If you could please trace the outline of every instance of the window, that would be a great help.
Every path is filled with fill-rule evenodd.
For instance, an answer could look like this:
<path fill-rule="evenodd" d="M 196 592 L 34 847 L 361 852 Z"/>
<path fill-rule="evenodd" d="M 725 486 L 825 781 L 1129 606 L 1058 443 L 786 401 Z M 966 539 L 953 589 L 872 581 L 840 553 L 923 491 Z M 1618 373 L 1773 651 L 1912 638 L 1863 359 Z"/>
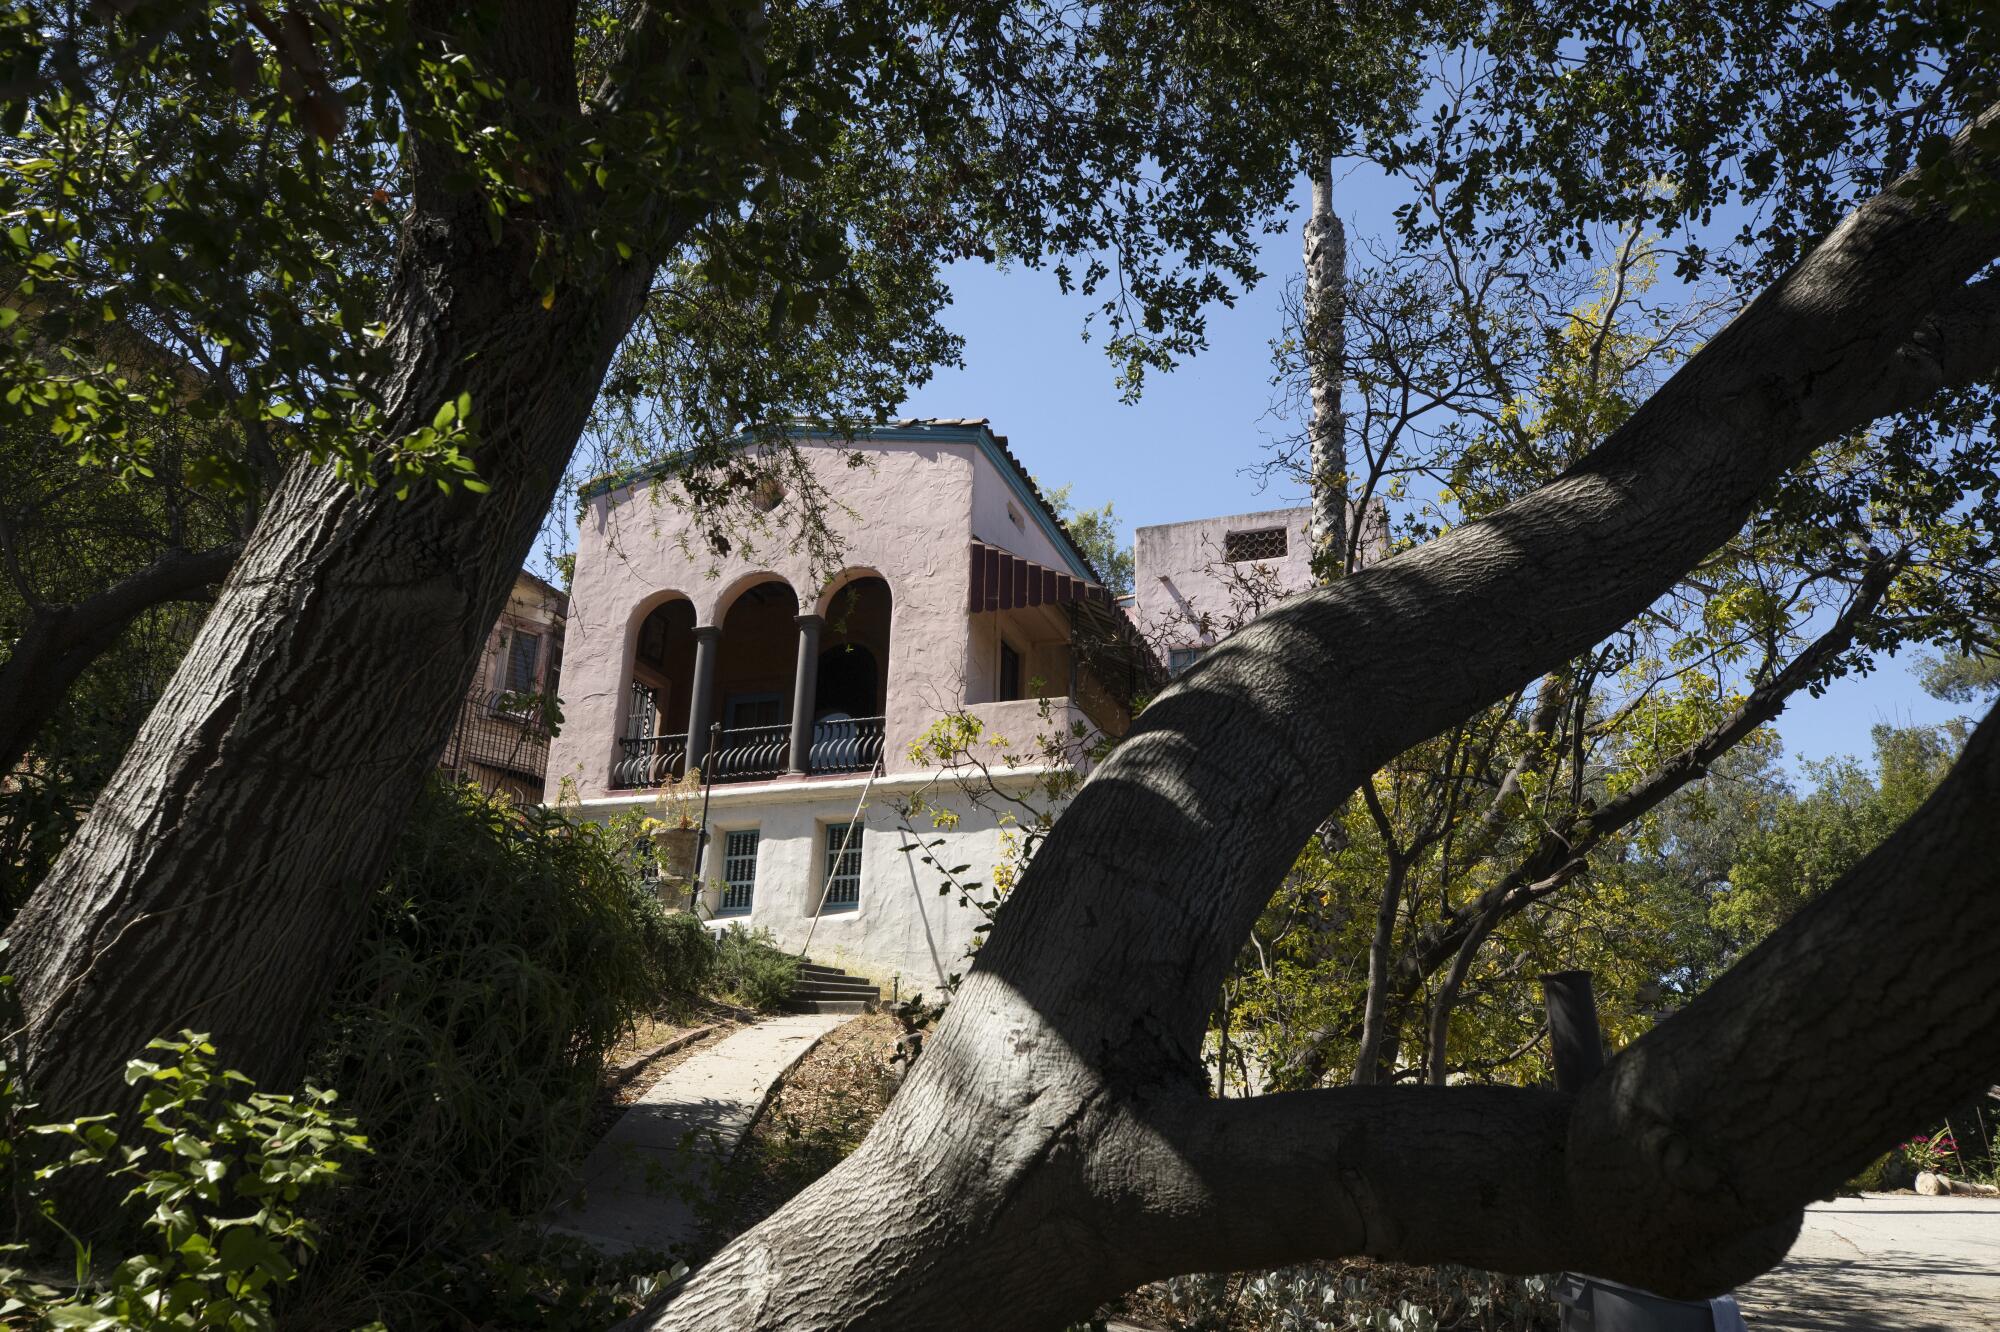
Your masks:
<path fill-rule="evenodd" d="M 721 896 L 718 915 L 742 915 L 752 911 L 759 841 L 759 832 L 753 829 L 728 832 L 725 836 L 723 867 L 724 888 Z"/>
<path fill-rule="evenodd" d="M 787 719 L 786 703 L 781 695 L 773 693 L 731 695 L 725 703 L 725 728 L 732 730 L 744 728 L 782 725 Z"/>
<path fill-rule="evenodd" d="M 1178 676 L 1196 663 L 1208 650 L 1200 645 L 1169 649 L 1168 666 L 1170 676 Z"/>
<path fill-rule="evenodd" d="M 666 652 L 668 627 L 665 616 L 659 611 L 655 611 L 641 623 L 637 653 L 639 659 L 657 667 L 664 667 Z"/>
<path fill-rule="evenodd" d="M 864 827 L 858 823 L 826 824 L 825 833 L 825 871 L 827 885 L 823 910 L 828 912 L 856 910 L 859 904 Z"/>
<path fill-rule="evenodd" d="M 1018 529 L 1025 531 L 1025 520 L 1022 514 L 1012 503 L 1007 503 L 1007 509 L 1008 517 Z"/>
<path fill-rule="evenodd" d="M 1000 654 L 997 697 L 999 701 L 1016 700 L 1022 698 L 1021 663 L 1020 654 L 1003 640 L 1000 647 Z"/>
<path fill-rule="evenodd" d="M 1226 562 L 1243 562 L 1282 557 L 1288 553 L 1288 534 L 1284 527 L 1227 532 L 1224 538 L 1224 558 Z"/>
<path fill-rule="evenodd" d="M 507 663 L 505 689 L 518 694 L 533 692 L 535 687 L 535 671 L 540 656 L 541 636 L 516 631 L 512 636 Z"/>

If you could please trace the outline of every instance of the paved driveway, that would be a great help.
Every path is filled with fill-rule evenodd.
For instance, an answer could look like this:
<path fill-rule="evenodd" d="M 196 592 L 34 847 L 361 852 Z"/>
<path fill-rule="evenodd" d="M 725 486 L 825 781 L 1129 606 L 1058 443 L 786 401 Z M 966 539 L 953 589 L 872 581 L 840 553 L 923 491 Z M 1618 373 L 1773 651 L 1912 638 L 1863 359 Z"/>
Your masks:
<path fill-rule="evenodd" d="M 2000 1200 L 1925 1197 L 1905 1194 L 1872 1194 L 1813 1205 L 1807 1212 L 1801 1236 L 1783 1265 L 1737 1292 L 1749 1328 L 1772 1332 L 1993 1332 L 2000 1329 Z"/>

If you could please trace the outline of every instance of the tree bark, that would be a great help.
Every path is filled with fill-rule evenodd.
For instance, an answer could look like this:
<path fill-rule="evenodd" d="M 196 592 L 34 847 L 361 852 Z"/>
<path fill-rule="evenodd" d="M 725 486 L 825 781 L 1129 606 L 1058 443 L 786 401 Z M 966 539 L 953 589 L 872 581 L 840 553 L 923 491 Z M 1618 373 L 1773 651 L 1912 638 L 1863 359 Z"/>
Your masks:
<path fill-rule="evenodd" d="M 389 420 L 407 430 L 427 423 L 438 402 L 469 391 L 485 424 L 478 458 L 490 495 L 422 490 L 400 502 L 385 487 L 357 491 L 324 466 L 299 460 L 282 480 L 207 621 L 92 812 L 9 930 L 28 1021 L 21 1046 L 39 1097 L 47 1106 L 98 1109 L 117 1103 L 120 1066 L 153 1036 L 186 1026 L 210 1032 L 231 1063 L 272 1086 L 296 1076 L 303 1037 L 348 949 L 417 786 L 436 762 L 481 646 L 548 507 L 615 343 L 637 312 L 644 274 L 628 277 L 607 295 L 542 309 L 537 296 L 509 274 L 421 245 L 401 276 L 391 323 L 400 369 L 388 390 Z M 463 240 L 438 236 L 440 251 Z"/>
<path fill-rule="evenodd" d="M 1680 1295 L 1723 1289 L 1771 1265 L 1795 1233 L 1799 1208 L 1911 1122 L 1961 1094 L 2000 1061 L 2000 989 L 1952 938 L 2000 931 L 1992 803 L 2000 797 L 2000 743 L 1990 722 L 1935 799 L 1884 849 L 1690 1007 L 1632 1049 L 1574 1105 L 1549 1093 L 1364 1087 L 1211 1104 L 1199 1072 L 1204 1023 L 1235 952 L 1306 835 L 1377 766 L 1603 640 L 1739 528 L 1767 487 L 1821 443 L 1995 366 L 1939 339 L 1936 314 L 2000 251 L 2000 232 L 1889 193 L 1864 204 L 1701 350 L 1602 447 L 1557 481 L 1480 523 L 1279 606 L 1223 643 L 1161 696 L 1079 792 L 1036 856 L 909 1082 L 856 1154 L 715 1258 L 656 1323 L 664 1329 L 1055 1326 L 1136 1282 L 1177 1271 L 1248 1267 L 1349 1251 L 1524 1271 L 1573 1266 Z M 1772 1069 L 1794 1079 L 1773 1096 Z"/>
<path fill-rule="evenodd" d="M 1349 546 L 1347 523 L 1348 494 L 1344 426 L 1341 403 L 1344 368 L 1346 242 L 1343 223 L 1332 208 L 1331 158 L 1318 153 L 1311 172 L 1311 211 L 1304 228 L 1304 352 L 1309 372 L 1310 396 L 1309 447 L 1312 561 L 1317 580 L 1326 583 L 1346 572 Z"/>
<path fill-rule="evenodd" d="M 274 491 L 205 624 L 96 805 L 8 931 L 26 1018 L 17 1041 L 38 1100 L 52 1116 L 128 1105 L 120 1069 L 153 1036 L 185 1027 L 209 1032 L 230 1064 L 277 1088 L 297 1077 L 304 1039 L 349 949 L 418 785 L 435 765 L 483 644 L 555 492 L 615 347 L 638 315 L 651 271 L 642 259 L 580 262 L 549 304 L 528 277 L 542 228 L 587 235 L 590 203 L 558 189 L 490 234 L 482 200 L 452 183 L 453 153 L 419 141 L 413 151 L 414 191 L 384 312 L 392 371 L 377 385 L 386 443 L 430 424 L 439 403 L 471 395 L 484 495 L 423 485 L 399 501 L 391 485 L 354 486 L 306 457 L 293 462 Z M 545 116 L 577 116 L 570 22 L 561 8 L 523 8 L 497 32 L 492 71 L 500 83 L 540 90 Z"/>
<path fill-rule="evenodd" d="M 0 665 L 0 773 L 12 772 L 26 755 L 34 739 L 78 678 L 142 612 L 170 601 L 208 601 L 210 588 L 222 581 L 243 548 L 238 542 L 202 551 L 167 551 L 152 563 L 92 597 L 71 605 L 31 607 L 26 631 L 13 645 L 8 659 Z"/>

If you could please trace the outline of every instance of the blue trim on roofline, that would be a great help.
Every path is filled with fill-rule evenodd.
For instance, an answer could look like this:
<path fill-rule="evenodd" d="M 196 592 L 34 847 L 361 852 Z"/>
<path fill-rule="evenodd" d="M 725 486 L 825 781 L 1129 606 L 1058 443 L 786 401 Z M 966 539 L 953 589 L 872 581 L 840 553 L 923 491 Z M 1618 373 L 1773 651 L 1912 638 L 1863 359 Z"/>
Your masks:
<path fill-rule="evenodd" d="M 1043 533 L 1063 555 L 1073 577 L 1101 586 L 1102 580 L 1049 509 L 1046 501 L 1035 491 L 1018 463 L 1000 444 L 988 426 L 927 424 L 919 425 L 882 425 L 859 428 L 853 434 L 854 440 L 915 441 L 937 441 L 975 444 L 1007 481 L 1010 488 L 1034 516 Z M 679 464 L 671 458 L 591 480 L 578 487 L 579 498 L 586 500 L 658 478 L 675 470 Z M 789 435 L 795 439 L 840 439 L 839 432 L 793 428 Z M 733 443 L 752 442 L 740 435 Z"/>

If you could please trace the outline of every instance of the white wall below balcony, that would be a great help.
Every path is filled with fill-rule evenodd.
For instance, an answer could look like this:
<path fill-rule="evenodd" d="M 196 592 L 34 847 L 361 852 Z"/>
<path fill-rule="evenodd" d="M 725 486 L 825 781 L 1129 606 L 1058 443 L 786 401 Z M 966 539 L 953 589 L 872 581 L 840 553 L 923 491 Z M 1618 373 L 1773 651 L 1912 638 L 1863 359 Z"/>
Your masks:
<path fill-rule="evenodd" d="M 943 867 L 970 866 L 960 879 L 980 883 L 980 896 L 990 898 L 994 866 L 1004 861 L 1007 830 L 991 800 L 983 806 L 955 781 L 936 773 L 896 774 L 874 782 L 863 816 L 861 895 L 857 908 L 814 915 L 825 885 L 827 827 L 852 820 L 864 786 L 862 778 L 759 783 L 713 788 L 709 816 L 710 837 L 701 874 L 714 885 L 721 879 L 724 848 L 729 831 L 755 829 L 759 834 L 757 875 L 751 912 L 726 918 L 752 929 L 768 929 L 780 948 L 795 952 L 808 944 L 811 959 L 879 982 L 886 998 L 894 984 L 905 998 L 916 991 L 937 999 L 950 975 L 969 969 L 968 950 L 985 915 L 961 903 L 958 892 L 940 893 L 946 875 L 920 858 L 927 853 Z M 597 818 L 650 803 L 643 795 L 586 801 L 581 812 Z M 929 808 L 956 816 L 955 827 L 934 827 L 929 812 L 906 817 L 905 810 L 918 798 Z M 1038 773 L 1027 769 L 995 777 L 1010 786 L 1031 784 Z M 902 847 L 940 840 L 944 845 L 905 852 Z M 712 886 L 707 895 L 711 908 L 719 894 Z"/>

